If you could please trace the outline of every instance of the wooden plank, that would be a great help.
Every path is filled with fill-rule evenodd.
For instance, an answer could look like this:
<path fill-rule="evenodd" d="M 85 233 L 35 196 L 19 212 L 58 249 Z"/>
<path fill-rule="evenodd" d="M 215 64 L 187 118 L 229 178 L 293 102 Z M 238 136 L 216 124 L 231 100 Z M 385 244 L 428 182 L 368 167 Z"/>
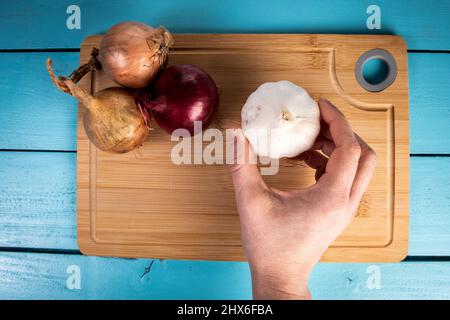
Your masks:
<path fill-rule="evenodd" d="M 449 132 L 450 120 L 450 54 L 432 54 L 410 53 L 408 61 L 409 65 L 410 103 L 410 113 L 411 153 L 438 154 L 450 154 L 450 136 Z"/>
<path fill-rule="evenodd" d="M 0 247 L 18 247 L 52 249 L 68 249 L 77 250 L 76 219 L 76 155 L 69 153 L 5 152 L 0 152 L 0 224 L 1 228 Z M 450 214 L 450 199 L 447 191 L 450 187 L 450 157 L 411 157 L 411 199 L 409 255 L 450 256 Z"/>
<path fill-rule="evenodd" d="M 76 153 L 30 152 L 0 152 L 0 247 L 52 248 L 57 249 L 76 249 Z"/>
<path fill-rule="evenodd" d="M 30 149 L 53 150 L 76 150 L 77 104 L 73 98 L 57 90 L 53 85 L 45 68 L 45 62 L 48 57 L 53 58 L 57 73 L 66 75 L 79 65 L 79 53 L 0 53 L 0 70 L 3 75 L 0 79 L 0 149 Z"/>
<path fill-rule="evenodd" d="M 383 300 L 390 299 L 449 299 L 450 293 L 450 278 L 449 274 L 450 266 L 450 262 L 402 262 L 395 264 L 320 264 L 313 272 L 310 285 L 311 292 L 314 298 L 319 299 L 329 299 L 333 300 L 346 299 L 378 299 Z M 380 286 L 379 289 L 373 281 L 379 273 Z"/>
<path fill-rule="evenodd" d="M 34 120 L 44 117 L 48 124 L 58 123 L 57 119 L 72 119 L 70 126 L 76 126 L 75 107 L 76 103 L 52 87 L 48 80 L 44 67 L 36 67 L 32 73 L 27 73 L 24 67 L 20 73 L 13 71 L 26 63 L 29 67 L 42 65 L 48 54 L 55 59 L 55 66 L 59 68 L 67 63 L 60 71 L 65 74 L 78 64 L 77 53 L 0 53 L 0 62 L 3 72 L 10 75 L 9 81 L 27 88 L 33 83 L 35 87 L 29 90 L 27 97 L 27 113 L 15 111 L 22 108 L 15 96 L 9 95 L 14 89 L 3 77 L 0 93 L 3 103 L 8 100 L 13 106 L 0 108 L 2 124 L 0 128 L 0 149 L 7 148 L 46 149 L 52 150 L 71 148 L 75 151 L 75 130 L 65 132 L 64 125 L 58 129 L 48 130 L 51 126 L 40 126 L 40 122 Z M 441 143 L 433 145 L 434 140 L 447 138 L 444 124 L 450 121 L 446 101 L 450 99 L 446 75 L 450 72 L 450 55 L 428 54 L 409 54 L 410 74 L 410 93 L 412 150 L 419 154 L 422 147 L 432 147 L 427 151 L 435 153 L 450 153 L 450 143 Z M 422 173 L 421 164 L 425 160 L 412 158 L 411 177 L 412 181 L 412 191 L 411 229 L 413 232 L 409 249 L 411 255 L 448 255 L 450 251 L 448 232 L 450 225 L 446 214 L 449 210 L 449 201 L 444 192 L 446 183 L 450 178 L 447 174 L 450 170 L 448 162 L 445 158 L 438 158 L 423 166 L 427 172 Z M 58 222 L 53 221 L 50 212 L 59 212 L 63 215 L 69 209 L 68 217 L 75 218 L 69 214 L 76 211 L 74 203 L 62 210 L 53 204 L 46 205 L 45 195 L 30 200 L 31 195 L 39 190 L 40 185 L 33 183 L 33 179 L 16 185 L 17 196 L 15 201 L 2 201 L 8 197 L 1 196 L 2 212 L 14 212 L 12 220 L 2 220 L 16 225 L 9 232 L 11 238 L 1 238 L 1 245 L 49 248 L 63 248 L 76 249 L 75 226 L 71 227 L 71 233 L 59 233 L 64 238 L 70 239 L 59 243 L 50 230 L 57 228 Z M 23 166 L 33 175 L 38 177 L 36 181 L 45 181 L 50 193 L 56 194 L 60 203 L 75 202 L 75 191 L 69 194 L 54 187 L 43 175 L 53 170 L 42 169 L 35 173 L 32 164 L 35 156 L 20 153 L 8 160 L 3 158 L 2 152 L 2 182 L 9 181 L 6 177 L 21 169 L 14 167 L 12 162 L 23 161 L 28 164 Z M 415 143 L 422 135 L 416 135 L 414 127 L 421 124 L 427 128 L 423 133 L 434 132 L 435 136 L 428 136 L 426 143 L 420 145 Z M 28 223 L 27 218 L 30 209 L 40 212 L 43 228 L 38 224 L 32 222 Z M 74 178 L 63 181 L 63 166 L 59 166 L 59 179 L 53 179 L 61 185 L 67 182 L 67 189 L 76 184 Z M 48 101 L 52 101 L 58 95 L 57 104 L 63 106 L 55 112 L 48 113 L 47 110 L 52 108 Z M 429 115 L 425 121 L 417 121 L 415 115 L 420 110 L 425 110 Z M 427 74 L 428 66 L 433 66 L 433 58 L 439 55 L 439 67 L 433 69 L 433 74 Z M 37 236 L 29 237 L 23 232 L 29 226 Z M 18 140 L 24 141 L 38 132 L 39 136 L 24 144 Z M 75 168 L 75 158 L 68 165 L 68 168 Z M 44 96 L 40 93 L 50 87 Z M 438 106 L 438 111 L 433 113 L 433 108 Z M 23 115 L 30 115 L 24 121 Z M 433 128 L 442 128 L 435 132 Z M 34 206 L 28 206 L 31 200 Z M 426 104 L 426 109 L 419 108 Z M 8 186 L 3 183 L 3 190 Z M 436 113 L 440 116 L 432 118 Z M 74 116 L 68 115 L 69 110 Z M 434 168 L 443 168 L 438 171 Z M 39 125 L 38 130 L 33 129 Z M 429 189 L 434 192 L 425 191 Z"/>
<path fill-rule="evenodd" d="M 3 33 L 0 39 L 0 49 L 47 48 L 79 48 L 82 39 L 88 35 L 103 32 L 118 21 L 135 20 L 141 21 L 154 25 L 164 25 L 175 33 L 371 33 L 398 34 L 406 39 L 409 49 L 432 49 L 437 50 L 450 49 L 450 22 L 448 15 L 450 4 L 446 1 L 436 1 L 431 5 L 426 1 L 416 0 L 405 2 L 382 0 L 375 2 L 381 8 L 381 30 L 367 30 L 366 21 L 369 16 L 366 12 L 371 2 L 354 0 L 348 1 L 343 5 L 339 2 L 328 0 L 318 2 L 313 0 L 303 1 L 287 1 L 279 3 L 269 0 L 252 0 L 248 1 L 230 0 L 209 1 L 195 0 L 187 2 L 182 0 L 154 1 L 136 0 L 131 4 L 119 1 L 110 1 L 106 7 L 103 1 L 98 0 L 78 3 L 69 0 L 45 2 L 20 0 L 5 3 L 0 9 L 1 24 Z M 81 29 L 69 30 L 66 26 L 66 21 L 69 16 L 66 12 L 68 5 L 77 4 L 81 10 Z"/>
<path fill-rule="evenodd" d="M 285 79 L 300 85 L 316 99 L 323 95 L 338 105 L 357 131 L 377 153 L 377 165 L 374 176 L 363 198 L 355 219 L 338 238 L 322 257 L 322 261 L 343 262 L 386 262 L 401 261 L 407 254 L 409 203 L 409 131 L 407 54 L 405 44 L 400 37 L 381 35 L 272 35 L 262 34 L 184 35 L 176 34 L 175 39 L 176 45 L 168 64 L 196 64 L 211 75 L 220 89 L 220 105 L 211 127 L 221 130 L 222 137 L 227 136 L 226 130 L 240 123 L 242 106 L 250 93 L 262 83 Z M 150 136 L 139 149 L 138 153 L 112 154 L 98 150 L 88 141 L 82 121 L 85 111 L 79 108 L 77 171 L 78 215 L 78 244 L 82 252 L 89 255 L 175 259 L 224 260 L 238 261 L 245 259 L 241 245 L 239 223 L 230 176 L 223 165 L 175 165 L 170 156 L 172 148 L 176 145 L 165 132 L 153 124 Z M 354 75 L 354 66 L 359 57 L 373 47 L 382 48 L 390 52 L 396 61 L 398 71 L 394 83 L 384 91 L 375 94 L 367 91 L 358 84 Z M 294 190 L 314 183 L 313 171 L 306 166 L 281 160 L 278 174 L 264 177 L 270 186 L 287 190 Z M 84 80 L 81 85 L 85 90 L 109 88 L 113 82 L 100 70 Z M 98 47 L 102 37 L 95 36 L 85 39 L 81 49 L 81 62 L 88 62 L 93 47 Z"/>
<path fill-rule="evenodd" d="M 0 129 L 0 149 L 68 150 L 76 150 L 76 103 L 74 99 L 58 91 L 50 82 L 43 63 L 48 56 L 54 59 L 54 65 L 58 73 L 68 74 L 79 64 L 78 53 L 34 53 L 0 53 L 0 70 L 9 77 L 0 78 L 0 118 L 2 125 Z M 443 154 L 450 153 L 450 135 L 446 134 L 447 127 L 450 122 L 450 105 L 446 102 L 450 100 L 450 76 L 450 54 L 408 53 L 409 72 L 410 118 L 410 152 L 416 154 L 424 153 Z M 16 98 L 21 95 L 21 99 Z"/>
<path fill-rule="evenodd" d="M 409 255 L 413 256 L 417 255 L 432 256 L 450 255 L 450 157 L 411 157 L 411 195 L 410 232 Z"/>
<path fill-rule="evenodd" d="M 247 263 L 233 262 L 181 261 L 164 261 L 156 260 L 152 263 L 150 259 L 122 259 L 89 257 L 78 255 L 43 254 L 33 253 L 4 253 L 0 254 L 0 299 L 251 299 L 250 273 Z M 405 262 L 403 263 L 371 265 L 367 264 L 339 264 L 335 263 L 319 264 L 313 272 L 310 285 L 311 292 L 315 299 L 450 299 L 450 262 Z M 74 270 L 80 277 L 80 290 L 70 286 L 74 277 Z M 379 272 L 379 290 L 370 279 L 374 277 L 374 272 Z"/>

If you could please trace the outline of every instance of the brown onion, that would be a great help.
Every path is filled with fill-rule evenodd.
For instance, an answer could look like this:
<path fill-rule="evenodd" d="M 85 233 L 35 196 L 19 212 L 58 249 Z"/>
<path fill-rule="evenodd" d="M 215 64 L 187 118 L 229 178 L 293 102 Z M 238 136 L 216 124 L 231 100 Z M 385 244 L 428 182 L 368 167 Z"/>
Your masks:
<path fill-rule="evenodd" d="M 148 86 L 156 76 L 159 71 L 167 61 L 168 53 L 170 48 L 174 42 L 173 38 L 170 32 L 163 27 L 155 28 L 149 26 L 142 23 L 134 22 L 125 22 L 112 26 L 101 40 L 100 49 L 93 48 L 90 61 L 81 66 L 68 77 L 76 83 L 87 73 L 90 71 L 102 68 L 108 77 L 118 84 L 126 87 L 138 89 Z"/>
<path fill-rule="evenodd" d="M 86 109 L 83 120 L 84 129 L 89 139 L 95 146 L 101 150 L 112 153 L 123 153 L 128 152 L 140 146 L 147 138 L 149 131 L 147 124 L 148 120 L 148 116 L 147 112 L 136 104 L 135 95 L 132 90 L 120 87 L 116 87 L 104 89 L 98 92 L 94 96 L 78 86 L 70 79 L 62 77 L 57 78 L 54 73 L 51 67 L 51 60 L 47 59 L 47 68 L 53 82 L 62 91 L 68 93 L 75 97 Z"/>
<path fill-rule="evenodd" d="M 121 85 L 132 88 L 144 88 L 153 80 L 160 68 L 166 60 L 170 46 L 172 46 L 174 42 L 173 38 L 169 31 L 162 27 L 156 28 L 151 27 L 142 23 L 134 22 L 124 22 L 111 27 L 101 41 L 98 59 L 101 64 L 104 71 L 112 80 Z"/>

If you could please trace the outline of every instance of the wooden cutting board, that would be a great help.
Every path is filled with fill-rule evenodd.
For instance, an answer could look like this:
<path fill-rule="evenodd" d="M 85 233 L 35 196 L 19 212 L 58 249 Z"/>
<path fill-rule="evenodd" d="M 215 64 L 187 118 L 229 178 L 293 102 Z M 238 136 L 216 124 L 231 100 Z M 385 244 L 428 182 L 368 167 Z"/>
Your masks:
<path fill-rule="evenodd" d="M 325 97 L 338 106 L 349 119 L 353 127 L 377 152 L 378 160 L 375 174 L 359 206 L 355 220 L 326 252 L 322 261 L 373 262 L 399 261 L 407 255 L 409 208 L 409 136 L 407 50 L 403 40 L 396 36 L 271 34 L 215 34 L 176 35 L 176 45 L 170 57 L 170 64 L 195 64 L 207 71 L 215 80 L 221 91 L 219 110 L 212 127 L 223 129 L 240 124 L 240 111 L 249 94 L 266 81 L 289 80 L 305 88 L 314 98 Z M 83 108 L 79 107 L 78 128 L 77 181 L 78 191 L 78 243 L 81 251 L 88 255 L 174 259 L 245 260 L 241 246 L 239 220 L 235 204 L 233 187 L 225 165 L 174 165 L 170 156 L 175 142 L 152 121 L 150 136 L 138 151 L 120 155 L 108 154 L 98 150 L 87 140 L 82 123 Z M 355 79 L 355 63 L 364 52 L 380 47 L 391 53 L 397 63 L 398 73 L 393 84 L 381 92 L 375 93 L 363 89 Z M 264 177 L 268 184 L 286 190 L 314 184 L 314 172 L 299 161 L 281 160 L 279 174 Z M 92 92 L 115 85 L 100 71 L 82 79 L 81 85 Z M 88 61 L 92 47 L 98 47 L 102 36 L 91 36 L 81 46 L 81 64 Z"/>

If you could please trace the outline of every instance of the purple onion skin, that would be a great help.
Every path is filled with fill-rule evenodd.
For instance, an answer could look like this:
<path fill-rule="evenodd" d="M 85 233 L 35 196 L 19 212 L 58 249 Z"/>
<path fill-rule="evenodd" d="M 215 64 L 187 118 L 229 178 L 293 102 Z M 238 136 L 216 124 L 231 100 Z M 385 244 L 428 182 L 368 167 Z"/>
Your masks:
<path fill-rule="evenodd" d="M 194 131 L 194 121 L 201 121 L 203 129 L 207 128 L 211 122 L 219 104 L 219 92 L 212 78 L 204 71 L 193 65 L 174 65 L 163 70 L 147 93 L 144 99 L 140 98 L 140 102 L 146 109 L 150 110 L 156 123 L 163 129 L 170 134 L 175 130 L 180 128 L 187 129 L 191 135 L 198 133 Z"/>

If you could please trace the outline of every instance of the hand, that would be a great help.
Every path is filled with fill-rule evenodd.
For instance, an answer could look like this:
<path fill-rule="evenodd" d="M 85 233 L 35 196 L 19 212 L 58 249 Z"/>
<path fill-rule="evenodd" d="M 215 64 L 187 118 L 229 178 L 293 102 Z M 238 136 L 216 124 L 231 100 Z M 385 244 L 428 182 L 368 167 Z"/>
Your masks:
<path fill-rule="evenodd" d="M 247 161 L 243 164 L 235 164 L 230 167 L 240 217 L 242 244 L 252 272 L 253 296 L 257 299 L 291 299 L 310 298 L 307 284 L 312 269 L 327 249 L 348 225 L 352 221 L 360 200 L 370 181 L 374 171 L 376 162 L 376 153 L 358 135 L 354 133 L 344 115 L 328 101 L 321 99 L 319 103 L 322 122 L 321 132 L 312 149 L 299 157 L 310 167 L 316 170 L 316 183 L 310 187 L 287 192 L 268 187 L 262 178 L 256 165 Z M 253 156 L 251 147 L 247 146 L 246 160 Z"/>

